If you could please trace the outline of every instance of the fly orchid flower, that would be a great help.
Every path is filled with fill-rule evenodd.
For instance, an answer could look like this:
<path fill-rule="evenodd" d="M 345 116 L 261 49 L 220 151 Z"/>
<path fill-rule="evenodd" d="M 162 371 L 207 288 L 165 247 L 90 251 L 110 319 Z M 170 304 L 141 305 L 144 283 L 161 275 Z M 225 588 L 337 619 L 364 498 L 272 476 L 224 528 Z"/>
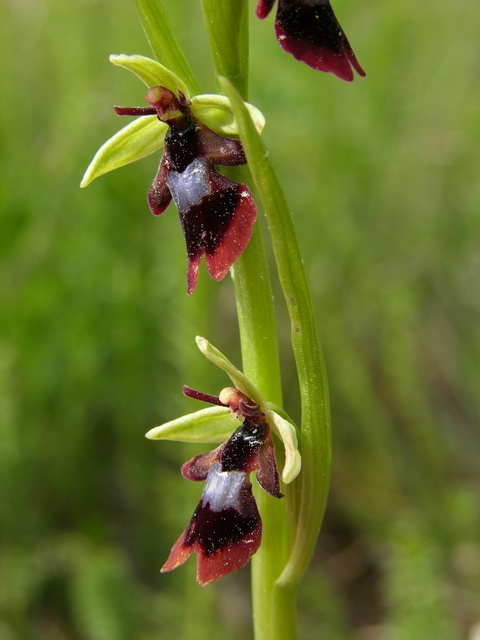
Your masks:
<path fill-rule="evenodd" d="M 240 165 L 246 162 L 241 142 L 223 134 L 238 134 L 228 100 L 223 96 L 195 96 L 190 102 L 185 84 L 159 63 L 141 56 L 111 56 L 112 63 L 131 69 L 150 87 L 146 97 L 148 107 L 114 107 L 117 115 L 138 116 L 137 120 L 126 127 L 103 146 L 96 155 L 85 175 L 82 186 L 86 186 L 97 176 L 147 155 L 163 145 L 164 151 L 157 173 L 148 193 L 148 203 L 153 215 L 161 215 L 173 200 L 177 207 L 185 240 L 188 260 L 187 278 L 188 294 L 192 293 L 196 286 L 201 258 L 205 255 L 208 272 L 212 278 L 221 281 L 248 244 L 257 215 L 255 202 L 247 186 L 228 179 L 215 170 L 216 165 Z M 263 127 L 264 120 L 258 109 L 248 105 L 260 131 Z"/>
<path fill-rule="evenodd" d="M 204 354 L 228 374 L 236 386 L 223 389 L 219 397 L 184 388 L 186 396 L 206 401 L 214 406 L 154 428 L 147 434 L 147 438 L 203 442 L 228 440 L 212 451 L 197 456 L 182 466 L 182 475 L 187 479 L 206 482 L 201 499 L 187 527 L 175 544 L 161 571 L 168 572 L 182 565 L 194 551 L 197 555 L 197 581 L 204 586 L 236 570 L 243 568 L 260 546 L 262 534 L 262 523 L 252 491 L 249 474 L 255 471 L 258 484 L 273 497 L 281 498 L 279 475 L 277 469 L 271 432 L 275 431 L 282 439 L 285 449 L 285 464 L 281 476 L 285 483 L 291 482 L 299 473 L 301 464 L 294 426 L 274 410 L 239 370 L 203 338 L 197 338 L 197 343 Z"/>
<path fill-rule="evenodd" d="M 343 80 L 352 81 L 353 77 L 352 66 L 360 76 L 365 76 L 365 72 L 359 64 L 346 36 L 341 27 L 334 13 L 329 0 L 278 0 L 278 5 L 275 23 L 275 31 L 277 39 L 283 49 L 316 70 L 333 73 Z M 269 14 L 276 0 L 258 0 L 256 15 L 262 19 Z"/>
<path fill-rule="evenodd" d="M 280 498 L 279 477 L 275 461 L 273 443 L 265 415 L 258 406 L 236 389 L 228 388 L 223 390 L 218 398 L 196 392 L 186 387 L 185 394 L 227 407 L 243 422 L 226 442 L 211 452 L 194 457 L 182 467 L 182 476 L 193 481 L 206 480 L 201 499 L 188 526 L 176 542 L 161 571 L 168 572 L 183 564 L 194 550 L 197 554 L 197 580 L 202 585 L 206 585 L 244 566 L 260 546 L 262 533 L 261 520 L 248 477 L 253 470 L 261 487 L 274 497 Z"/>

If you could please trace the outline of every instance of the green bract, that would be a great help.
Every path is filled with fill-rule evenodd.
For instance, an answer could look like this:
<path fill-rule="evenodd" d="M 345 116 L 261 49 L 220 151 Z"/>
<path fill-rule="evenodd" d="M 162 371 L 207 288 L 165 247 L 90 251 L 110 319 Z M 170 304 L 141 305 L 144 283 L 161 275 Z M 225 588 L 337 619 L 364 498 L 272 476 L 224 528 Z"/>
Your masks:
<path fill-rule="evenodd" d="M 112 137 L 97 151 L 84 176 L 80 186 L 85 187 L 98 177 L 113 170 L 143 158 L 163 147 L 165 135 L 168 129 L 168 125 L 159 121 L 156 115 L 140 116 L 123 128 Z M 148 87 L 163 86 L 176 94 L 181 90 L 188 99 L 189 93 L 186 85 L 178 76 L 158 62 L 145 56 L 120 54 L 110 56 L 110 61 L 115 65 L 129 70 L 142 80 Z M 219 135 L 228 136 L 238 136 L 238 128 L 229 99 L 225 96 L 214 94 L 200 94 L 191 98 L 191 113 L 199 120 Z M 262 113 L 252 105 L 244 103 L 258 131 L 262 131 L 265 124 L 265 119 Z"/>
<path fill-rule="evenodd" d="M 197 344 L 202 353 L 212 362 L 222 369 L 229 376 L 236 388 L 256 403 L 264 413 L 269 425 L 282 442 L 285 450 L 285 463 L 282 473 L 282 480 L 287 484 L 293 481 L 299 473 L 301 468 L 301 459 L 298 447 L 296 429 L 292 422 L 279 415 L 274 406 L 267 402 L 257 388 L 217 349 L 204 338 L 196 337 Z M 232 417 L 228 408 L 215 406 L 192 413 L 154 428 L 147 433 L 146 437 L 150 439 L 162 439 L 196 443 L 213 443 L 226 441 L 238 425 L 237 419 Z"/>

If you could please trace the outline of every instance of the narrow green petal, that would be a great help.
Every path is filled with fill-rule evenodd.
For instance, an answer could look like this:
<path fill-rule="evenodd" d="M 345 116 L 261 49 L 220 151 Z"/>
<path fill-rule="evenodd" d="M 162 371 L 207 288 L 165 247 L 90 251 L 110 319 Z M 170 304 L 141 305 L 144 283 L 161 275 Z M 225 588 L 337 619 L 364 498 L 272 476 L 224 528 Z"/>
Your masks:
<path fill-rule="evenodd" d="M 218 94 L 203 94 L 192 97 L 192 112 L 198 119 L 210 128 L 221 135 L 238 135 L 238 126 L 229 99 L 225 96 Z M 265 125 L 265 117 L 259 109 L 249 103 L 245 103 L 251 117 L 256 126 L 258 133 L 262 131 Z"/>
<path fill-rule="evenodd" d="M 96 178 L 113 170 L 147 156 L 161 148 L 164 143 L 164 139 L 168 126 L 158 120 L 156 116 L 147 116 L 138 118 L 129 124 L 108 140 L 104 144 L 97 152 L 89 166 L 81 182 L 81 187 L 86 187 Z"/>
<path fill-rule="evenodd" d="M 296 430 L 293 424 L 285 419 L 273 410 L 267 410 L 266 413 L 267 420 L 276 434 L 283 443 L 285 451 L 285 462 L 282 474 L 282 480 L 287 484 L 291 483 L 298 475 L 301 469 L 301 457 L 298 448 L 298 443 Z"/>
<path fill-rule="evenodd" d="M 239 425 L 239 421 L 231 415 L 230 411 L 227 407 L 213 406 L 181 417 L 151 429 L 146 435 L 147 438 L 154 440 L 167 440 L 194 443 L 216 443 L 226 441 L 232 434 Z"/>
<path fill-rule="evenodd" d="M 250 382 L 243 373 L 239 370 L 216 348 L 212 345 L 203 337 L 197 336 L 196 339 L 197 345 L 201 352 L 213 363 L 227 373 L 236 388 L 243 393 L 249 398 L 253 400 L 259 407 L 266 407 L 266 402 L 259 390 Z"/>
<path fill-rule="evenodd" d="M 117 55 L 112 55 L 108 58 L 112 64 L 127 69 L 135 74 L 138 78 L 144 82 L 147 87 L 162 86 L 176 93 L 179 89 L 188 97 L 189 95 L 187 85 L 177 75 L 158 62 L 150 58 L 139 55 L 130 55 L 121 54 Z"/>

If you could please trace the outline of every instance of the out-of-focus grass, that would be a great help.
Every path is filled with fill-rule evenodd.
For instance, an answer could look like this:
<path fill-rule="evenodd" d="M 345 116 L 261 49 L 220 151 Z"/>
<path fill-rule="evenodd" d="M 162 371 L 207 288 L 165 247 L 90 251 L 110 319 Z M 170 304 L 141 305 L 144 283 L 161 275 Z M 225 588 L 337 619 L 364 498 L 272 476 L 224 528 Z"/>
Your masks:
<path fill-rule="evenodd" d="M 194 508 L 200 489 L 180 479 L 178 464 L 198 449 L 144 441 L 145 430 L 194 406 L 180 399 L 183 382 L 215 393 L 225 381 L 195 353 L 194 334 L 204 334 L 239 361 L 231 284 L 211 284 L 203 271 L 195 296 L 185 296 L 185 255 L 174 210 L 155 220 L 148 212 L 144 197 L 159 158 L 150 158 L 101 179 L 83 192 L 77 186 L 94 150 L 122 124 L 112 113 L 110 104 L 142 104 L 144 89 L 134 77 L 107 64 L 110 52 L 150 54 L 130 2 L 12 2 L 1 13 L 0 40 L 2 51 L 0 289 L 0 637 L 106 640 L 192 637 L 248 638 L 247 572 L 224 579 L 220 588 L 199 589 L 192 581 L 193 567 L 160 578 L 157 571 Z M 292 207 L 310 275 L 330 373 L 335 443 L 332 491 L 324 532 L 300 598 L 301 638 L 461 639 L 480 617 L 478 366 L 480 359 L 479 321 L 480 93 L 478 51 L 480 12 L 477 3 L 426 0 L 421 6 L 377 1 L 360 5 L 338 0 L 334 7 L 368 76 L 349 85 L 298 64 L 275 44 L 271 19 L 252 22 L 251 100 L 265 112 L 268 122 L 264 136 Z M 164 3 L 206 91 L 215 89 L 198 2 Z M 281 329 L 288 409 L 296 415 L 297 402 L 286 325 Z"/>

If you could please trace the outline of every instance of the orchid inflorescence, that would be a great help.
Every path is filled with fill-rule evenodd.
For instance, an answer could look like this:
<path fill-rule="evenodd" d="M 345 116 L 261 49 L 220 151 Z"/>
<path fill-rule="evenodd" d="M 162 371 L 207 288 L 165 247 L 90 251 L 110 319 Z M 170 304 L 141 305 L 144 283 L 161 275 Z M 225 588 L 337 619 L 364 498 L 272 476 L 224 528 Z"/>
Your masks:
<path fill-rule="evenodd" d="M 148 206 L 155 216 L 161 215 L 174 200 L 179 215 L 187 252 L 187 293 L 192 294 L 196 286 L 203 254 L 210 277 L 222 281 L 249 243 L 257 216 L 257 207 L 248 185 L 225 177 L 216 167 L 245 165 L 247 159 L 232 105 L 226 96 L 213 94 L 190 95 L 186 80 L 155 60 L 142 56 L 113 55 L 110 62 L 133 72 L 148 86 L 145 106 L 114 108 L 117 115 L 136 117 L 100 148 L 87 169 L 80 186 L 85 186 L 101 175 L 142 158 L 163 148 L 158 170 L 148 192 Z M 166 423 L 149 431 L 146 437 L 201 443 L 210 442 L 223 443 L 211 452 L 198 455 L 182 466 L 182 475 L 189 480 L 205 482 L 201 499 L 187 527 L 175 544 L 161 571 L 168 572 L 183 564 L 194 551 L 197 555 L 197 581 L 204 586 L 244 566 L 261 545 L 262 522 L 249 478 L 253 472 L 261 488 L 274 498 L 282 498 L 281 487 L 294 481 L 301 469 L 296 427 L 280 408 L 267 402 L 256 387 L 222 354 L 203 338 L 197 338 L 197 344 L 204 355 L 228 374 L 234 386 L 223 389 L 218 396 L 183 388 L 187 396 L 210 403 L 209 407 Z M 332 73 L 344 80 L 353 81 L 352 66 L 360 76 L 365 76 L 328 0 L 279 0 L 275 21 L 276 37 L 283 49 L 316 70 Z M 252 104 L 242 103 L 258 133 L 262 132 L 266 119 Z M 284 444 L 283 469 L 278 473 L 272 434 Z M 276 0 L 258 0 L 257 16 L 263 19 L 271 12 Z"/>

